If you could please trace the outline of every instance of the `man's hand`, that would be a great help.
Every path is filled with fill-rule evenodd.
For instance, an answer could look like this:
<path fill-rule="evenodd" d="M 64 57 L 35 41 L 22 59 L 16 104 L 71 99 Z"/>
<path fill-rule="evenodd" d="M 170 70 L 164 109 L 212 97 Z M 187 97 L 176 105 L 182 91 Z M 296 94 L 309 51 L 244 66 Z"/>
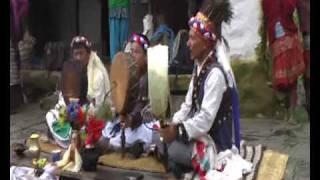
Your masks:
<path fill-rule="evenodd" d="M 169 143 L 176 139 L 177 128 L 175 124 L 170 124 L 164 128 L 161 128 L 159 132 L 160 132 L 160 137 L 162 137 L 164 142 Z"/>
<path fill-rule="evenodd" d="M 125 114 L 121 114 L 120 117 L 120 122 L 121 128 L 124 128 L 131 127 L 132 123 L 132 117 L 129 115 Z"/>

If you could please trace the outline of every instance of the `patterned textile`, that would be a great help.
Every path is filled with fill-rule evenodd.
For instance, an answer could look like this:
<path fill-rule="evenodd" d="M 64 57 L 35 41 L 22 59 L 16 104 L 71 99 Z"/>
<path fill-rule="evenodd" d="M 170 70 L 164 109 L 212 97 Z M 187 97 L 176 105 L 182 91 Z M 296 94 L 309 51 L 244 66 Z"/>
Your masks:
<path fill-rule="evenodd" d="M 251 180 L 256 178 L 263 155 L 264 152 L 266 148 L 260 144 L 255 146 L 254 146 L 247 144 L 243 141 L 241 143 L 240 154 L 242 158 L 252 163 L 253 167 L 252 172 L 244 176 L 244 180 Z"/>
<path fill-rule="evenodd" d="M 282 90 L 286 90 L 294 86 L 296 82 L 298 77 L 305 72 L 305 65 L 303 57 L 303 49 L 297 33 L 292 35 L 287 35 L 281 38 L 276 40 L 272 45 L 271 43 L 271 48 L 273 56 L 273 85 L 275 89 Z"/>
<path fill-rule="evenodd" d="M 208 141 L 204 139 L 201 141 L 196 141 L 195 143 L 193 152 L 192 157 L 192 165 L 196 174 L 199 178 L 200 180 L 204 180 L 206 179 L 205 177 L 207 173 L 210 169 L 214 169 L 216 161 L 217 151 L 216 147 L 215 147 L 214 143 L 210 143 L 210 140 Z"/>
<path fill-rule="evenodd" d="M 239 176 L 239 172 L 242 176 L 243 180 L 252 180 L 256 178 L 258 173 L 261 161 L 263 157 L 264 152 L 266 148 L 260 144 L 255 146 L 247 144 L 245 141 L 241 141 L 240 150 L 240 154 L 238 154 L 237 150 L 233 148 L 233 149 L 225 151 L 214 155 L 217 157 L 209 157 L 206 148 L 208 148 L 208 144 L 201 142 L 197 143 L 198 147 L 195 147 L 199 155 L 194 154 L 192 162 L 194 166 L 196 171 L 191 172 L 184 174 L 184 179 L 187 180 L 194 178 L 195 179 L 212 179 L 212 178 L 221 180 L 233 177 Z M 209 162 L 216 162 L 215 165 Z M 230 161 L 232 164 L 227 165 Z M 214 152 L 214 146 L 213 149 Z M 210 159 L 210 161 L 207 160 Z"/>
<path fill-rule="evenodd" d="M 262 3 L 263 12 L 266 19 L 267 27 L 266 26 L 268 33 L 269 44 L 272 44 L 277 38 L 277 24 L 281 24 L 283 28 L 284 33 L 297 33 L 298 31 L 297 27 L 294 22 L 293 18 L 293 14 L 297 6 L 297 0 L 280 0 L 276 1 L 270 0 L 263 0 Z"/>
<path fill-rule="evenodd" d="M 216 38 L 215 34 L 212 31 L 212 24 L 205 15 L 200 12 L 198 12 L 196 16 L 191 18 L 190 19 L 188 23 L 189 23 L 189 27 L 193 29 L 201 35 L 202 35 L 203 38 L 208 40 L 210 41 L 214 41 Z"/>
<path fill-rule="evenodd" d="M 146 51 L 149 46 L 149 42 L 148 39 L 147 39 L 144 37 L 138 34 L 134 33 L 130 39 L 131 42 L 135 42 L 137 43 Z"/>
<path fill-rule="evenodd" d="M 86 37 L 82 36 L 77 36 L 73 38 L 70 45 L 72 49 L 73 48 L 75 48 L 73 47 L 77 44 L 83 44 L 86 48 L 91 49 L 92 43 L 88 41 L 88 39 Z"/>

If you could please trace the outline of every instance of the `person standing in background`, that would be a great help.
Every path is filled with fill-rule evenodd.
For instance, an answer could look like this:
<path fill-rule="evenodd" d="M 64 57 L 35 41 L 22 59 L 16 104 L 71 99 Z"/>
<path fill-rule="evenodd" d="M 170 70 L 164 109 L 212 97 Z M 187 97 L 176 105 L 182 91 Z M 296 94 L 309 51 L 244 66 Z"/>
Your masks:
<path fill-rule="evenodd" d="M 109 0 L 108 3 L 109 10 L 109 14 L 110 42 L 110 58 L 113 59 L 115 54 L 122 49 L 123 49 L 125 41 L 128 39 L 129 29 L 129 5 L 130 1 L 128 0 Z"/>
<path fill-rule="evenodd" d="M 23 86 L 21 78 L 21 59 L 18 47 L 19 42 L 23 39 L 23 35 L 27 28 L 27 20 L 29 13 L 29 2 L 26 0 L 16 1 L 18 0 L 10 0 L 10 113 L 15 113 L 24 100 L 23 93 Z"/>
<path fill-rule="evenodd" d="M 294 11 L 297 7 L 297 0 L 279 0 L 275 1 L 271 0 L 262 0 L 262 6 L 264 14 L 264 18 L 266 25 L 267 33 L 273 64 L 273 88 L 278 91 L 284 93 L 286 96 L 287 103 L 287 107 L 289 111 L 288 115 L 286 119 L 289 121 L 293 121 L 293 117 L 292 115 L 296 107 L 297 101 L 297 81 L 299 76 L 305 73 L 305 64 L 303 58 L 303 50 L 301 42 L 299 36 L 298 29 L 294 21 Z"/>

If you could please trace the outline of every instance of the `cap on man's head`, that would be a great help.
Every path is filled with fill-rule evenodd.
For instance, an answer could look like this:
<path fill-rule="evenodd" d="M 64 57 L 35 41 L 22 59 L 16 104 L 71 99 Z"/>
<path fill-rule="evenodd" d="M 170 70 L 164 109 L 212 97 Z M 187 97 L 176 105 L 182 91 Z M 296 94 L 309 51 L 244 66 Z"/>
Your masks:
<path fill-rule="evenodd" d="M 89 42 L 89 41 L 86 37 L 82 36 L 75 36 L 72 40 L 70 45 L 71 47 L 71 49 L 81 48 L 83 47 L 87 49 L 89 51 L 91 50 L 91 46 L 92 46 L 91 42 Z"/>

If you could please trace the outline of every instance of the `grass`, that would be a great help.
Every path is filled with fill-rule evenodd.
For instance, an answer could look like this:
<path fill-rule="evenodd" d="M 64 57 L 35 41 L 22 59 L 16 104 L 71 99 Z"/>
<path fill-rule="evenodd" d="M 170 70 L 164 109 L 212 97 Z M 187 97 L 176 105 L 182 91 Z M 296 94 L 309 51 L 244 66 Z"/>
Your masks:
<path fill-rule="evenodd" d="M 242 117 L 254 117 L 258 116 L 271 117 L 275 116 L 278 108 L 278 104 L 275 98 L 273 89 L 269 87 L 267 83 L 268 81 L 267 75 L 265 74 L 262 66 L 257 62 L 253 62 L 245 63 L 238 61 L 234 61 L 235 63 L 231 64 L 237 81 L 240 98 L 240 109 Z"/>

